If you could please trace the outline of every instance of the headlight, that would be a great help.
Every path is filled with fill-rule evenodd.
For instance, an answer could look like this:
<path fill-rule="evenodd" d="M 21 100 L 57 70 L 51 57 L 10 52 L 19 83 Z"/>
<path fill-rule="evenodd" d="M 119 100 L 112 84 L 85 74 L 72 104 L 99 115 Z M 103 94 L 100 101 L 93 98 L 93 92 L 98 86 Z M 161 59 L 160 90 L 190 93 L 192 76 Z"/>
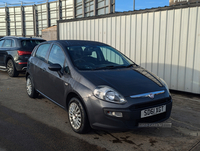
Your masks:
<path fill-rule="evenodd" d="M 122 95 L 121 95 L 113 89 L 107 86 L 98 86 L 94 91 L 93 93 L 95 94 L 93 95 L 99 99 L 114 103 L 122 104 L 127 102 Z"/>
<path fill-rule="evenodd" d="M 167 84 L 161 77 L 160 79 L 162 83 L 165 87 L 167 90 L 169 94 L 170 95 L 171 95 Z"/>

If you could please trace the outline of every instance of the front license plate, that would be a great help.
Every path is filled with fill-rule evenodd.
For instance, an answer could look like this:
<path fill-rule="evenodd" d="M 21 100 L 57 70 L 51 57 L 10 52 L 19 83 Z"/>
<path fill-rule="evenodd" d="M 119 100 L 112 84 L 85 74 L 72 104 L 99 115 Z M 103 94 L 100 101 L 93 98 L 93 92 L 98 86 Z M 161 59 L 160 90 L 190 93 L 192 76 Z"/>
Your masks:
<path fill-rule="evenodd" d="M 163 105 L 158 107 L 146 109 L 141 111 L 141 118 L 143 118 L 155 115 L 165 112 L 166 112 L 166 105 Z"/>

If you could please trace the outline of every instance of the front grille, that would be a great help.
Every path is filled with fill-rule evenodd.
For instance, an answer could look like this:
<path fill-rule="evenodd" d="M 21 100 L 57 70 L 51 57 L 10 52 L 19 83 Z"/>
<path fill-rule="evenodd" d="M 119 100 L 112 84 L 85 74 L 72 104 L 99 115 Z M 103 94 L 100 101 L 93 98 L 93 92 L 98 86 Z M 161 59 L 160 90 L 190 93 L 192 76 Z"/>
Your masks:
<path fill-rule="evenodd" d="M 164 104 L 168 104 L 166 103 L 170 102 L 170 99 L 162 99 L 160 100 L 152 101 L 145 103 L 138 104 L 131 106 L 131 110 L 138 109 L 148 108 L 161 105 Z"/>

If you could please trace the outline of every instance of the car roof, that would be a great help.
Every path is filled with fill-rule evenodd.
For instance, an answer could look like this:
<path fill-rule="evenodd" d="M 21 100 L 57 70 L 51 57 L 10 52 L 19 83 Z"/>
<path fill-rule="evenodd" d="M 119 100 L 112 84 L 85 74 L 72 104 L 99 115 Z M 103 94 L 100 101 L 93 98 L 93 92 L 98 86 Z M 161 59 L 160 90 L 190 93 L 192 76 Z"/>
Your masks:
<path fill-rule="evenodd" d="M 2 39 L 13 38 L 21 40 L 45 40 L 39 37 L 32 37 L 34 38 L 30 37 L 22 37 L 10 36 L 6 36 L 0 39 Z"/>
<path fill-rule="evenodd" d="M 60 43 L 66 46 L 85 46 L 83 45 L 87 46 L 86 45 L 94 46 L 98 46 L 96 45 L 101 46 L 108 46 L 108 45 L 103 43 L 94 41 L 80 40 L 56 40 L 52 41 L 48 41 L 52 43 L 52 42 L 59 43 Z"/>

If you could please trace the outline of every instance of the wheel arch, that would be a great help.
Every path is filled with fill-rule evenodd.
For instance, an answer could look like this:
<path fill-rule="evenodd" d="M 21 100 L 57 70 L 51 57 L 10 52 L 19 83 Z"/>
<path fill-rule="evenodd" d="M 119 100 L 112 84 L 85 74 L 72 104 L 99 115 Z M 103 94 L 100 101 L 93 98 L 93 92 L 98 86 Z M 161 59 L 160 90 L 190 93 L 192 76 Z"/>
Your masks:
<path fill-rule="evenodd" d="M 15 65 L 13 57 L 10 55 L 9 54 L 6 58 L 5 64 L 7 67 L 7 62 L 11 59 L 13 61 L 14 65 Z"/>
<path fill-rule="evenodd" d="M 27 78 L 30 74 L 31 73 L 27 72 L 25 74 L 26 80 Z"/>
<path fill-rule="evenodd" d="M 73 92 L 70 92 L 67 94 L 65 107 L 67 108 L 65 109 L 68 109 L 68 105 L 70 100 L 72 99 L 70 98 L 77 97 L 79 99 L 84 106 L 85 108 L 85 104 L 81 96 L 76 92 L 72 91 Z"/>
<path fill-rule="evenodd" d="M 86 112 L 86 114 L 89 121 L 88 110 L 85 103 L 83 99 L 78 93 L 74 92 L 71 92 L 67 94 L 66 101 L 66 105 L 65 105 L 67 112 L 68 110 L 69 100 L 70 102 L 71 98 L 76 97 L 79 99 L 83 106 Z"/>

